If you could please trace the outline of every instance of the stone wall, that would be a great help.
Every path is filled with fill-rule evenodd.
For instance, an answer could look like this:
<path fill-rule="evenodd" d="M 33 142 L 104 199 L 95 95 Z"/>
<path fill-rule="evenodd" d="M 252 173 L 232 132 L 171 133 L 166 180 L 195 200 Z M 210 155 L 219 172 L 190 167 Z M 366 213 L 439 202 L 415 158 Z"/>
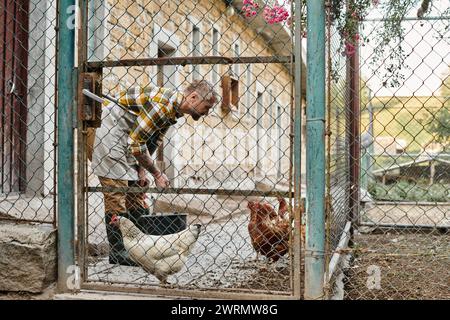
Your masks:
<path fill-rule="evenodd" d="M 237 73 L 240 89 L 240 102 L 237 111 L 228 113 L 221 110 L 219 105 L 206 119 L 196 122 L 189 117 L 179 122 L 174 129 L 169 132 L 165 144 L 165 161 L 171 176 L 177 177 L 176 186 L 186 185 L 187 181 L 194 175 L 203 176 L 216 173 L 223 177 L 230 169 L 244 172 L 245 178 L 259 176 L 269 177 L 274 181 L 280 179 L 279 173 L 287 180 L 289 169 L 289 149 L 291 86 L 291 76 L 287 68 L 280 64 L 254 64 L 237 66 L 219 65 L 214 67 L 220 76 L 227 74 L 232 68 Z M 90 51 L 96 52 L 103 45 L 102 55 L 110 60 L 157 57 L 158 49 L 174 56 L 193 56 L 193 29 L 198 27 L 199 35 L 198 55 L 212 55 L 213 29 L 219 32 L 218 51 L 221 56 L 234 57 L 237 44 L 240 56 L 268 56 L 279 55 L 237 12 L 230 16 L 223 1 L 200 0 L 176 1 L 155 1 L 107 0 L 103 9 L 105 22 L 101 31 L 97 28 L 93 33 L 103 35 L 103 41 L 97 41 L 97 47 Z M 110 94 L 133 85 L 158 84 L 158 67 L 138 67 L 105 69 L 103 85 L 105 91 Z M 193 66 L 165 66 L 164 86 L 180 88 L 192 79 Z M 262 93 L 262 116 L 259 122 L 261 129 L 259 136 L 258 147 L 260 151 L 257 160 L 257 106 L 256 97 Z M 211 65 L 196 66 L 199 75 L 209 80 L 214 79 Z M 235 188 L 249 185 L 241 181 L 234 184 Z M 220 78 L 215 84 L 217 91 L 221 94 Z M 93 55 L 93 60 L 100 60 L 104 58 Z M 254 170 L 259 159 L 260 170 Z"/>
<path fill-rule="evenodd" d="M 43 292 L 45 288 L 56 281 L 57 265 L 56 238 L 56 232 L 51 225 L 24 224 L 24 223 L 19 224 L 0 221 L 0 291 L 23 291 L 36 293 Z"/>

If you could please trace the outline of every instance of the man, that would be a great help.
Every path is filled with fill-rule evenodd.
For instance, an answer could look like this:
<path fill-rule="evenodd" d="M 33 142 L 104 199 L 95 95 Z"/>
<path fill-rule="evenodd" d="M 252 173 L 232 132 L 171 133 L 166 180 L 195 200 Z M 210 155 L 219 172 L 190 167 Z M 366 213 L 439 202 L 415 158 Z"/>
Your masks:
<path fill-rule="evenodd" d="M 168 129 L 183 115 L 190 115 L 195 121 L 208 114 L 210 110 L 218 101 L 218 96 L 210 83 L 204 80 L 195 80 L 181 92 L 171 89 L 155 87 L 148 87 L 144 88 L 136 87 L 120 93 L 117 99 L 118 104 L 111 102 L 106 104 L 102 111 L 102 126 L 96 130 L 92 161 L 93 172 L 98 176 L 102 187 L 116 187 L 147 186 L 149 182 L 146 177 L 147 171 L 153 176 L 156 186 L 160 188 L 169 187 L 169 181 L 167 177 L 155 164 L 151 157 L 159 145 Z M 136 223 L 139 217 L 149 213 L 145 203 L 145 195 L 119 192 L 103 192 L 105 208 L 105 221 L 110 250 L 109 262 L 113 264 L 135 265 L 128 257 L 123 245 L 121 233 L 117 227 L 109 224 L 114 214 L 125 215 Z"/>

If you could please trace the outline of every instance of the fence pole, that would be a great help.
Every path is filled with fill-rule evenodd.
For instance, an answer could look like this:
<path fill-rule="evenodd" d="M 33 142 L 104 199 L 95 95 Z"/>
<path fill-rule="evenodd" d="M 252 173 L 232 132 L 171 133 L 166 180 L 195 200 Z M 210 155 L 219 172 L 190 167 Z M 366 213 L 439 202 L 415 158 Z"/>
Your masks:
<path fill-rule="evenodd" d="M 69 291 L 68 284 L 69 276 L 71 276 L 70 267 L 75 265 L 74 248 L 74 198 L 75 194 L 74 185 L 74 144 L 73 121 L 74 89 L 75 84 L 73 76 L 74 72 L 75 30 L 75 0 L 59 0 L 58 6 L 59 10 L 58 15 L 58 42 L 57 46 L 58 54 L 57 76 L 58 94 L 57 98 L 58 110 L 58 165 L 57 169 L 58 179 L 58 186 L 57 190 L 58 200 L 58 291 L 63 292 Z"/>
<path fill-rule="evenodd" d="M 301 24 L 302 6 L 300 0 L 296 0 L 295 5 L 295 14 L 294 12 L 296 31 L 294 44 L 295 66 L 294 74 L 295 84 L 294 107 L 294 168 L 295 198 L 294 202 L 295 206 L 295 212 L 294 217 L 296 221 L 294 238 L 295 242 L 294 246 L 295 250 L 294 261 L 295 266 L 299 266 L 295 275 L 294 276 L 294 294 L 300 296 L 301 294 L 301 256 L 300 257 L 302 244 L 300 239 L 301 217 L 300 213 L 301 209 L 301 150 L 302 144 L 301 130 L 302 126 L 301 121 L 302 107 L 302 68 L 304 62 L 302 58 L 302 35 Z"/>
<path fill-rule="evenodd" d="M 307 0 L 307 39 L 308 43 L 307 58 L 307 113 L 306 117 L 307 137 L 307 148 L 306 152 L 307 158 L 307 208 L 306 231 L 305 276 L 305 299 L 322 299 L 324 294 L 323 288 L 325 260 L 324 262 L 325 238 L 325 66 L 325 0 Z"/>
<path fill-rule="evenodd" d="M 347 116 L 350 122 L 349 125 L 349 142 L 350 153 L 349 157 L 350 175 L 349 206 L 350 210 L 349 215 L 349 220 L 353 223 L 350 232 L 353 236 L 353 224 L 358 222 L 360 197 L 360 160 L 361 156 L 360 133 L 360 87 L 359 64 L 359 46 L 356 46 L 356 51 L 352 56 L 347 58 L 347 68 L 348 100 Z"/>

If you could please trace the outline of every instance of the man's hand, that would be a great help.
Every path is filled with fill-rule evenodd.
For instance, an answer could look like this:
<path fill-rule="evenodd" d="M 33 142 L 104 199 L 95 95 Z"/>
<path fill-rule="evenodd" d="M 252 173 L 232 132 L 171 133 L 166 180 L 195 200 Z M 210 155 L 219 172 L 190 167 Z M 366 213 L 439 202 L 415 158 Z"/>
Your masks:
<path fill-rule="evenodd" d="M 139 186 L 144 187 L 148 187 L 150 180 L 147 178 L 146 171 L 143 167 L 138 167 L 138 182 Z"/>
<path fill-rule="evenodd" d="M 150 155 L 147 150 L 146 152 L 140 155 L 135 156 L 138 162 L 139 166 L 138 172 L 139 178 L 140 181 L 146 179 L 142 179 L 143 175 L 142 176 L 139 170 L 140 168 L 144 169 L 150 172 L 154 178 L 155 179 L 156 187 L 159 188 L 165 188 L 169 186 L 169 181 L 166 175 L 160 171 L 158 169 L 154 164 L 153 160 L 151 159 Z"/>
<path fill-rule="evenodd" d="M 157 188 L 164 188 L 169 187 L 169 181 L 167 177 L 164 173 L 160 172 L 157 172 L 159 173 L 153 175 L 154 179 L 155 179 L 155 183 Z"/>

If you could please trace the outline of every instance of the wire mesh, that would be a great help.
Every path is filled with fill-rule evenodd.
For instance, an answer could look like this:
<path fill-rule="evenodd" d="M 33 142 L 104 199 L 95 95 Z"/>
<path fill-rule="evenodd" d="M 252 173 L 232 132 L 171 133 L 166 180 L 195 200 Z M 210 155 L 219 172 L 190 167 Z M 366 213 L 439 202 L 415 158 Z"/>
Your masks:
<path fill-rule="evenodd" d="M 83 164 L 88 177 L 81 183 L 86 187 L 87 209 L 83 224 L 83 276 L 86 284 L 118 285 L 138 289 L 164 286 L 167 279 L 172 289 L 185 290 L 211 289 L 226 292 L 269 293 L 288 296 L 293 294 L 293 276 L 301 268 L 292 264 L 293 256 L 298 254 L 292 234 L 292 226 L 291 131 L 292 76 L 291 71 L 292 40 L 290 27 L 285 23 L 268 24 L 263 17 L 264 7 L 273 4 L 260 1 L 254 15 L 246 16 L 246 1 L 91 1 L 87 2 L 86 61 L 81 63 L 90 71 L 100 72 L 101 94 L 118 99 L 128 110 L 124 111 L 113 102 L 102 106 L 102 125 L 94 131 L 89 127 L 80 147 L 88 151 L 93 147 L 93 159 Z M 156 188 L 154 176 L 148 175 L 149 184 L 143 189 L 130 180 L 138 180 L 135 167 L 137 163 L 129 153 L 130 132 L 136 128 L 136 117 L 131 109 L 133 104 L 138 105 L 137 112 L 152 113 L 156 105 L 165 118 L 172 111 L 187 114 L 172 122 L 167 131 L 161 126 L 142 135 L 141 146 L 147 145 L 159 171 L 163 172 L 171 184 L 164 190 Z M 220 98 L 208 114 L 195 121 L 185 104 L 190 93 L 185 88 L 201 79 L 209 92 L 216 91 Z M 142 229 L 134 250 L 130 247 L 123 217 L 116 223 L 112 212 L 128 218 L 138 225 L 144 220 L 153 225 Z M 180 232 L 167 243 L 175 258 L 156 252 L 164 249 L 161 243 L 170 238 L 154 225 L 155 221 L 163 221 L 164 227 L 173 226 L 172 232 Z M 121 93 L 136 87 L 149 90 L 144 103 L 128 103 Z M 117 240 L 122 241 L 132 258 L 122 263 L 113 257 Z M 109 61 L 128 61 L 126 66 L 112 66 Z M 112 218 L 121 231 L 113 230 L 109 223 Z M 156 116 L 142 122 L 148 129 Z M 157 250 L 140 256 L 135 250 Z M 215 56 L 216 61 L 194 59 Z M 128 168 L 121 174 L 120 165 Z M 286 1 L 285 10 L 291 12 Z M 263 57 L 275 58 L 268 62 Z M 234 64 L 225 58 L 234 58 Z"/>
<path fill-rule="evenodd" d="M 327 10 L 327 35 L 326 52 L 327 58 L 327 82 L 326 125 L 327 137 L 326 144 L 327 154 L 326 197 L 325 201 L 326 205 L 326 271 L 325 275 L 326 279 L 325 294 L 330 297 L 331 291 L 335 284 L 333 276 L 335 272 L 334 256 L 340 249 L 342 240 L 349 236 L 348 225 L 351 219 L 350 213 L 352 209 L 350 200 L 352 183 L 350 175 L 351 161 L 350 144 L 352 140 L 351 131 L 351 126 L 353 119 L 353 115 L 349 105 L 351 91 L 349 90 L 348 59 L 341 54 L 341 47 L 342 37 L 330 15 Z"/>
<path fill-rule="evenodd" d="M 342 263 L 334 270 L 342 271 L 331 292 L 332 296 L 347 299 L 448 299 L 449 225 L 449 188 L 448 171 L 449 113 L 448 80 L 450 61 L 448 17 L 449 1 L 433 1 L 424 19 L 417 19 L 417 10 L 420 6 L 420 0 L 403 19 L 384 20 L 376 10 L 359 26 L 361 41 L 359 62 L 360 88 L 360 114 L 350 115 L 361 120 L 360 199 L 359 215 L 352 220 L 354 232 L 348 249 L 332 251 L 335 239 L 330 231 L 330 255 L 340 253 Z M 389 27 L 393 30 L 402 30 L 401 36 L 392 31 L 387 40 L 382 32 Z M 340 94 L 345 96 L 345 88 Z"/>
<path fill-rule="evenodd" d="M 328 194 L 330 198 L 331 206 L 329 214 L 329 223 L 330 227 L 329 234 L 330 249 L 334 250 L 337 246 L 348 218 L 348 213 L 350 209 L 349 199 L 350 181 L 349 175 L 350 167 L 349 159 L 350 147 L 349 136 L 351 119 L 352 115 L 348 110 L 348 92 L 346 79 L 347 65 L 346 58 L 340 54 L 340 37 L 338 32 L 335 27 L 330 26 L 329 54 L 328 67 L 329 94 L 327 106 L 328 112 L 329 146 L 328 155 L 329 169 L 328 173 L 329 177 Z"/>
<path fill-rule="evenodd" d="M 44 6 L 38 1 L 24 1 L 6 0 L 0 2 L 0 180 L 0 220 L 25 221 L 45 223 L 54 223 L 56 206 L 55 191 L 55 125 L 55 94 L 56 2 L 49 2 Z"/>

